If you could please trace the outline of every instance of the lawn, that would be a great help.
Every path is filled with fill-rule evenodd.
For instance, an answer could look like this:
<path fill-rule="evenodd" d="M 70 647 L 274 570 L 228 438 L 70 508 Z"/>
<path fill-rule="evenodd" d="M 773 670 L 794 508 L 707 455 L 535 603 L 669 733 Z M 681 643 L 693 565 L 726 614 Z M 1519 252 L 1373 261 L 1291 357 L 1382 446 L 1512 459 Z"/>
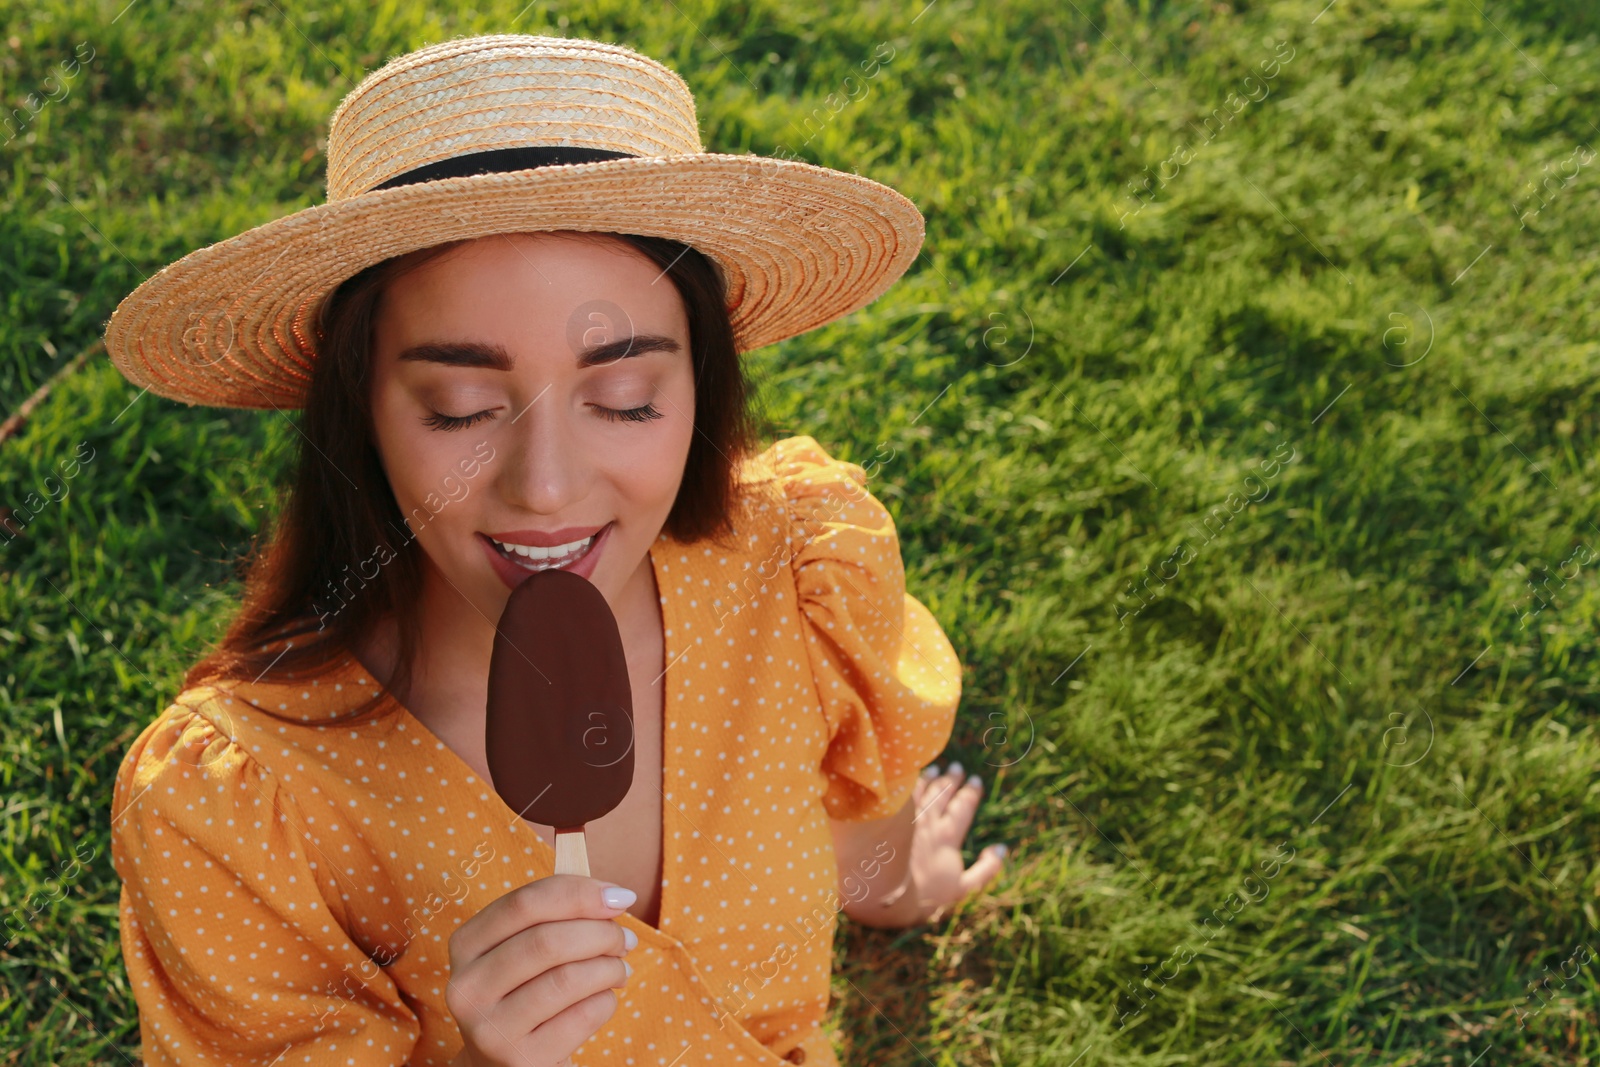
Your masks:
<path fill-rule="evenodd" d="M 807 433 L 857 463 L 881 454 L 870 485 L 898 518 L 911 587 L 938 615 L 969 671 L 950 755 L 984 774 L 988 794 L 971 842 L 1009 841 L 1013 854 L 995 890 L 938 926 L 900 932 L 847 927 L 839 941 L 832 1026 L 849 1065 L 1507 1065 L 1599 1062 L 1597 916 L 1600 528 L 1595 524 L 1600 240 L 1600 10 L 1552 0 L 1313 0 L 1255 4 L 1049 0 L 829 5 L 628 0 L 459 6 L 325 1 L 5 3 L 0 49 L 6 209 L 0 215 L 0 418 L 93 342 L 121 296 L 184 252 L 322 200 L 326 117 L 361 75 L 395 54 L 461 33 L 550 32 L 622 41 L 672 64 L 695 90 L 709 147 L 793 156 L 882 179 L 912 197 L 929 221 L 925 253 L 887 296 L 842 322 L 752 355 L 768 436 Z M 0 454 L 0 505 L 18 510 L 0 548 L 0 1064 L 136 1062 L 139 1026 L 119 951 L 108 798 L 119 758 L 230 616 L 241 557 L 269 520 L 297 438 L 291 415 L 188 407 L 133 389 L 99 352 L 59 380 Z M 877 72 L 842 92 L 871 56 Z"/>

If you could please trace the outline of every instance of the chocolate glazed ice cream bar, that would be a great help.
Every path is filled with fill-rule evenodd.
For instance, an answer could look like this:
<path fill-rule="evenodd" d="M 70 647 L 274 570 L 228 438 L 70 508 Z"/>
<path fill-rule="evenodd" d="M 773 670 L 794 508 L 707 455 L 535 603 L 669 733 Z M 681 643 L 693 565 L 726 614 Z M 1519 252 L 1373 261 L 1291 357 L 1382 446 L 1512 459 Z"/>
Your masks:
<path fill-rule="evenodd" d="M 523 817 L 556 829 L 555 873 L 589 874 L 583 827 L 618 807 L 630 788 L 634 773 L 634 735 L 630 681 L 618 625 L 603 594 L 587 579 L 557 568 L 531 574 L 513 589 L 497 625 L 489 672 L 486 724 L 486 758 L 495 789 L 507 805 Z"/>

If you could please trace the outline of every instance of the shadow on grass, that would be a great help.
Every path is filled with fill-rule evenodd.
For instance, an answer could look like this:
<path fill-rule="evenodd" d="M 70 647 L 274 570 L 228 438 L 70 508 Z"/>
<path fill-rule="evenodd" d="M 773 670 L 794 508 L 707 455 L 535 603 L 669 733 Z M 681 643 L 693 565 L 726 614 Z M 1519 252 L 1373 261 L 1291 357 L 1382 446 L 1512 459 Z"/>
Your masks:
<path fill-rule="evenodd" d="M 1580 41 L 1600 35 L 1600 5 L 1571 3 L 1567 0 L 1512 0 L 1512 2 L 1483 8 L 1484 13 L 1504 29 L 1508 23 L 1515 23 L 1531 36 L 1550 36 L 1570 41 Z"/>
<path fill-rule="evenodd" d="M 929 978 L 938 948 L 929 938 L 907 937 L 902 932 L 867 928 L 843 922 L 838 940 L 844 956 L 834 969 L 832 1014 L 839 1028 L 840 1061 L 853 1064 L 898 1065 L 922 1064 L 933 1054 L 930 1001 L 934 984 Z"/>
<path fill-rule="evenodd" d="M 965 1008 L 977 992 L 991 987 L 995 977 L 992 959 L 980 951 L 987 922 L 969 908 L 953 921 L 907 931 L 877 930 L 843 922 L 838 940 L 830 1016 L 838 1031 L 836 1039 L 842 1063 L 874 1067 L 912 1067 L 930 1063 L 993 1064 L 992 1058 Z"/>

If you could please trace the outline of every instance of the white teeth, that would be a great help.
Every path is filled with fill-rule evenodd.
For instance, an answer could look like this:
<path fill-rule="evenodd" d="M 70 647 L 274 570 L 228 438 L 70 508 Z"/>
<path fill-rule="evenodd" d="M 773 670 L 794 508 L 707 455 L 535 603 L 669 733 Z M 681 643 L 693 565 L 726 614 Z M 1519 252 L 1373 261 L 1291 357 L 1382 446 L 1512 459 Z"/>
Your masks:
<path fill-rule="evenodd" d="M 549 566 L 558 566 L 588 549 L 594 539 L 594 535 L 580 540 L 562 545 L 547 547 L 508 544 L 491 539 L 505 554 L 533 561 L 554 560 Z"/>

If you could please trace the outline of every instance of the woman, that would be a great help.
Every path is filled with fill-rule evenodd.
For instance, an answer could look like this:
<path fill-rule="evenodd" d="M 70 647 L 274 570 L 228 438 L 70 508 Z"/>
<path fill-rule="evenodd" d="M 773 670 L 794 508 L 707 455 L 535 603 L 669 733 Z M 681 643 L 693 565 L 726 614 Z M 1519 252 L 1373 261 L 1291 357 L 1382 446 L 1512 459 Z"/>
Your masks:
<path fill-rule="evenodd" d="M 592 42 L 510 35 L 456 40 L 401 56 L 367 78 L 338 107 L 329 130 L 329 201 L 189 255 L 130 294 L 107 327 L 107 350 L 135 384 L 191 403 L 303 409 L 301 462 L 270 546 L 252 561 L 242 609 L 219 648 L 191 669 L 175 702 L 136 740 L 118 774 L 112 855 L 124 882 L 121 931 L 148 1063 L 552 1064 L 837 1062 L 822 1030 L 837 912 L 871 925 L 906 926 L 935 918 L 996 875 L 1004 849 L 988 849 L 969 870 L 960 857 L 981 784 L 929 766 L 950 735 L 961 668 L 933 616 L 907 592 L 892 521 L 856 467 L 798 436 L 754 453 L 739 352 L 819 326 L 871 301 L 902 273 L 920 246 L 921 218 L 904 197 L 865 179 L 803 164 L 702 152 L 689 90 L 669 69 L 623 48 Z M 586 828 L 592 877 L 553 874 L 553 829 L 524 820 L 496 797 L 483 748 L 487 675 L 495 625 L 511 588 L 535 571 L 560 566 L 593 582 L 618 618 L 634 697 L 635 781 L 620 807 Z"/>

